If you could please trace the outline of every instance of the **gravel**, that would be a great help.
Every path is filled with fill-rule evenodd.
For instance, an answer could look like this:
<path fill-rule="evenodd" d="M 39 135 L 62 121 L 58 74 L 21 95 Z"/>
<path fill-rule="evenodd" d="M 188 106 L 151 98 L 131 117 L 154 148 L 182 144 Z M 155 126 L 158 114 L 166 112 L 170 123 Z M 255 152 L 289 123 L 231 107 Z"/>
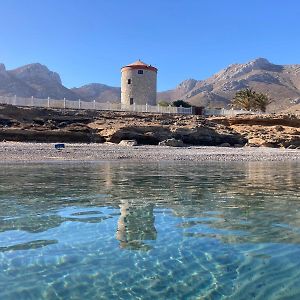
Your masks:
<path fill-rule="evenodd" d="M 9 142 L 0 142 L 0 163 L 19 161 L 23 162 L 62 161 L 93 161 L 116 160 L 147 161 L 271 161 L 300 160 L 300 150 L 275 148 L 252 148 L 248 147 L 238 148 L 205 146 L 182 147 L 178 148 L 163 146 L 139 146 L 133 147 L 110 144 L 65 144 L 65 149 L 60 150 L 56 150 L 53 143 L 31 143 Z"/>

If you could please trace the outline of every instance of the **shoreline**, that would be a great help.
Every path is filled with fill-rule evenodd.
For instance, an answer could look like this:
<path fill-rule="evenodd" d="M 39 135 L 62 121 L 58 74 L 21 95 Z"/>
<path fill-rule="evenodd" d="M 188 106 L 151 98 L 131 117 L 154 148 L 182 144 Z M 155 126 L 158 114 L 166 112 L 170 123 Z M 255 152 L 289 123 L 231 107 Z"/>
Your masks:
<path fill-rule="evenodd" d="M 85 162 L 108 161 L 139 161 L 157 162 L 170 161 L 179 162 L 229 161 L 300 161 L 300 151 L 290 149 L 259 147 L 260 148 L 248 147 L 236 148 L 226 147 L 204 146 L 177 147 L 155 146 L 144 145 L 131 147 L 114 144 L 79 144 L 65 143 L 65 149 L 61 150 L 56 150 L 53 143 L 35 143 L 13 142 L 0 142 L 0 164 L 6 163 L 21 162 L 25 163 L 36 162 Z"/>

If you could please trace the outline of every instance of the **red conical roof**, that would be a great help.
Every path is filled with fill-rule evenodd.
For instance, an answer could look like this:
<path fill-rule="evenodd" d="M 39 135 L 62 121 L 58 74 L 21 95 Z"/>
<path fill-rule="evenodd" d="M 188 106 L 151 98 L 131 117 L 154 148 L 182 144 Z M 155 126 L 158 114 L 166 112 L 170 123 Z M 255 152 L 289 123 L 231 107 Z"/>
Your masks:
<path fill-rule="evenodd" d="M 128 65 L 122 67 L 121 70 L 123 71 L 125 69 L 144 69 L 151 70 L 157 72 L 157 68 L 154 67 L 145 63 L 140 60 L 138 60 Z"/>

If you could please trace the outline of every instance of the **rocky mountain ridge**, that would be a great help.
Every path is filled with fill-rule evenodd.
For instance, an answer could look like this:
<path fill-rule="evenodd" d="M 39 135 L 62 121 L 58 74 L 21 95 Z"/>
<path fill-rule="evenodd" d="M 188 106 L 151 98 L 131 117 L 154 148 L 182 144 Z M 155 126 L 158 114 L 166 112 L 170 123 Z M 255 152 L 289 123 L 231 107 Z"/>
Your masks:
<path fill-rule="evenodd" d="M 188 79 L 182 82 L 174 89 L 158 93 L 158 101 L 165 101 L 170 102 L 180 99 L 187 101 L 194 105 L 210 107 L 226 107 L 236 92 L 241 89 L 248 88 L 252 88 L 260 92 L 266 93 L 274 100 L 270 107 L 270 111 L 280 111 L 288 109 L 300 103 L 300 64 L 288 65 L 278 65 L 270 63 L 266 58 L 259 58 L 244 64 L 233 64 L 224 69 L 207 79 L 203 80 Z M 71 100 L 81 99 L 87 101 L 95 100 L 99 102 L 120 102 L 120 88 L 97 83 L 88 84 L 81 87 L 69 89 L 63 85 L 60 76 L 55 72 L 50 71 L 47 67 L 38 63 L 35 63 L 12 70 L 6 70 L 4 64 L 0 64 L 0 96 L 12 96 L 45 98 L 50 97 L 54 99 L 61 99 L 65 98 Z"/>
<path fill-rule="evenodd" d="M 244 64 L 235 64 L 231 65 L 205 80 L 195 81 L 191 81 L 193 88 L 187 91 L 183 89 L 181 84 L 174 90 L 166 92 L 161 97 L 162 100 L 168 100 L 169 95 L 179 94 L 181 98 L 195 105 L 209 106 L 214 107 L 226 107 L 236 92 L 242 89 L 251 88 L 260 92 L 266 93 L 273 99 L 273 103 L 269 106 L 272 111 L 280 111 L 300 102 L 300 65 L 277 65 L 270 63 L 266 58 L 259 58 Z M 191 82 L 185 82 L 186 87 Z M 166 95 L 167 99 L 163 99 Z"/>
<path fill-rule="evenodd" d="M 214 107 L 226 107 L 236 92 L 242 89 L 248 88 L 252 88 L 260 92 L 266 93 L 274 100 L 270 106 L 271 110 L 278 111 L 285 109 L 300 102 L 300 65 L 277 65 L 270 63 L 266 58 L 259 58 L 244 64 L 235 64 L 231 65 L 205 80 L 196 81 L 193 79 L 185 81 L 172 90 L 164 92 L 159 95 L 159 100 L 171 101 L 175 97 L 185 100 L 195 105 L 209 106 Z"/>

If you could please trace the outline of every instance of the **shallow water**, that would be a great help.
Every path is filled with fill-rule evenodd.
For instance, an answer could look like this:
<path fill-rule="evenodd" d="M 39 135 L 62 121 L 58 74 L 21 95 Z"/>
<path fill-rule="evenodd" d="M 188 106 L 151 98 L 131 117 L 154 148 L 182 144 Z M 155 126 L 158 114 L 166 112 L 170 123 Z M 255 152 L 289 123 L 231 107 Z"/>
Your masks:
<path fill-rule="evenodd" d="M 300 164 L 295 162 L 202 163 L 198 164 L 154 163 L 139 164 L 135 163 L 106 162 L 108 163 L 15 164 L 1 165 L 0 174 L 0 299 L 222 299 L 300 299 Z"/>

